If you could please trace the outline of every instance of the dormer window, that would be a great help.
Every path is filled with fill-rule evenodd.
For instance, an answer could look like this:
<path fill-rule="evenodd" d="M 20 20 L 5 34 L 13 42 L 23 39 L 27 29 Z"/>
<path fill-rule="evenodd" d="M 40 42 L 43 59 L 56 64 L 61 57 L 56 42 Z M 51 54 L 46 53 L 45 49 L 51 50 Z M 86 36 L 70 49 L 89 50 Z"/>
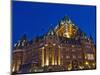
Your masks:
<path fill-rule="evenodd" d="M 17 45 L 17 43 L 15 43 L 14 46 L 15 48 Z"/>

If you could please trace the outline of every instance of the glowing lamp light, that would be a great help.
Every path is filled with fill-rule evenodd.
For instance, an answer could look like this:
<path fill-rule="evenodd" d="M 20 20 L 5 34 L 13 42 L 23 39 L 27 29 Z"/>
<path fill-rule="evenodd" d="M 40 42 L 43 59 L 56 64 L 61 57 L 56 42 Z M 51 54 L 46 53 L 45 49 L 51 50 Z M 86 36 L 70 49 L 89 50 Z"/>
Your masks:
<path fill-rule="evenodd" d="M 92 63 L 93 67 L 95 67 L 97 65 L 94 63 Z"/>
<path fill-rule="evenodd" d="M 70 37 L 69 33 L 65 32 L 67 33 L 64 33 L 64 37 L 70 38 Z"/>
<path fill-rule="evenodd" d="M 55 61 L 55 65 L 57 65 L 57 61 Z"/>
<path fill-rule="evenodd" d="M 89 65 L 89 62 L 86 61 L 85 64 L 88 65 Z"/>
<path fill-rule="evenodd" d="M 72 65 L 70 63 L 68 66 L 68 70 L 71 70 L 72 69 Z"/>
<path fill-rule="evenodd" d="M 56 44 L 53 44 L 54 47 Z"/>
<path fill-rule="evenodd" d="M 15 65 L 12 69 L 12 72 L 16 71 L 15 70 Z"/>
<path fill-rule="evenodd" d="M 48 44 L 45 44 L 45 46 L 48 46 Z"/>
<path fill-rule="evenodd" d="M 46 66 L 50 65 L 49 64 L 48 58 L 46 61 Z"/>

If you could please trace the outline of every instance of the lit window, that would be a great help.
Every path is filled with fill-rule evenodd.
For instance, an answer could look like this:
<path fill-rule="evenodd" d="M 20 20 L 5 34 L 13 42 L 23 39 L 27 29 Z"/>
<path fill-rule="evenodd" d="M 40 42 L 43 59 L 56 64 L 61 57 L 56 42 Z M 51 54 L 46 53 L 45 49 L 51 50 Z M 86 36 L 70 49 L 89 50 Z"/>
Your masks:
<path fill-rule="evenodd" d="M 69 64 L 68 66 L 68 70 L 71 70 L 72 68 L 72 64 Z"/>
<path fill-rule="evenodd" d="M 66 59 L 69 59 L 70 57 L 71 56 L 66 56 Z"/>
<path fill-rule="evenodd" d="M 45 44 L 45 46 L 48 46 L 48 44 Z"/>
<path fill-rule="evenodd" d="M 72 47 L 75 47 L 75 45 L 72 45 Z"/>
<path fill-rule="evenodd" d="M 54 47 L 56 44 L 53 44 Z"/>
<path fill-rule="evenodd" d="M 87 59 L 87 55 L 85 53 L 85 59 Z"/>
<path fill-rule="evenodd" d="M 65 32 L 64 35 L 64 37 L 70 38 L 70 36 L 68 32 Z"/>
<path fill-rule="evenodd" d="M 61 22 L 62 26 L 64 23 L 62 20 Z"/>
<path fill-rule="evenodd" d="M 94 60 L 94 58 L 93 54 L 87 54 L 87 59 L 90 60 Z"/>
<path fill-rule="evenodd" d="M 89 65 L 89 62 L 87 61 L 86 60 L 85 65 Z"/>
<path fill-rule="evenodd" d="M 52 31 L 51 34 L 52 35 L 55 33 Z"/>
<path fill-rule="evenodd" d="M 74 60 L 76 57 L 74 54 L 73 56 Z"/>
<path fill-rule="evenodd" d="M 14 63 L 12 70 L 13 73 L 15 70 L 15 65 Z"/>
<path fill-rule="evenodd" d="M 94 63 L 92 63 L 93 67 L 95 67 L 97 65 Z"/>

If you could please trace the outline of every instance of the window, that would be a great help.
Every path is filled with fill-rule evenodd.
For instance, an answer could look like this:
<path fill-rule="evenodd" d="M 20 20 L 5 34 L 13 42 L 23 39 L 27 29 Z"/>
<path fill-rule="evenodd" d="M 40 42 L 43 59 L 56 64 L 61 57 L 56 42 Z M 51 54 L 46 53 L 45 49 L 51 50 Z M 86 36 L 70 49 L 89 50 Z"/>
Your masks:
<path fill-rule="evenodd" d="M 94 58 L 93 54 L 86 54 L 85 57 L 85 59 L 92 60 L 94 60 Z"/>
<path fill-rule="evenodd" d="M 69 59 L 71 57 L 67 55 L 66 58 L 67 59 Z"/>
<path fill-rule="evenodd" d="M 74 60 L 76 57 L 75 55 L 72 56 Z"/>
<path fill-rule="evenodd" d="M 93 54 L 87 54 L 88 58 L 88 60 L 94 60 L 94 58 Z"/>

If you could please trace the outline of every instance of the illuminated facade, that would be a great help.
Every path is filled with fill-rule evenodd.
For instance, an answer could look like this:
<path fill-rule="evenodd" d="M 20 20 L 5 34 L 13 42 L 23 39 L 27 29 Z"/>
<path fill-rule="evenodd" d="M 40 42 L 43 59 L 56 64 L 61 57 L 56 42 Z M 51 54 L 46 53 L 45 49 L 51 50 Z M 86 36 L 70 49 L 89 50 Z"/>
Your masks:
<path fill-rule="evenodd" d="M 76 70 L 93 69 L 97 68 L 96 67 L 96 48 L 94 43 L 91 37 L 87 37 L 85 33 L 81 31 L 78 27 L 73 24 L 69 18 L 65 16 L 59 23 L 55 28 L 52 28 L 44 35 L 36 38 L 31 41 L 28 41 L 27 37 L 25 35 L 16 43 L 12 52 L 13 56 L 12 67 L 12 72 L 21 73 L 38 72 L 42 72 L 59 71 Z"/>

